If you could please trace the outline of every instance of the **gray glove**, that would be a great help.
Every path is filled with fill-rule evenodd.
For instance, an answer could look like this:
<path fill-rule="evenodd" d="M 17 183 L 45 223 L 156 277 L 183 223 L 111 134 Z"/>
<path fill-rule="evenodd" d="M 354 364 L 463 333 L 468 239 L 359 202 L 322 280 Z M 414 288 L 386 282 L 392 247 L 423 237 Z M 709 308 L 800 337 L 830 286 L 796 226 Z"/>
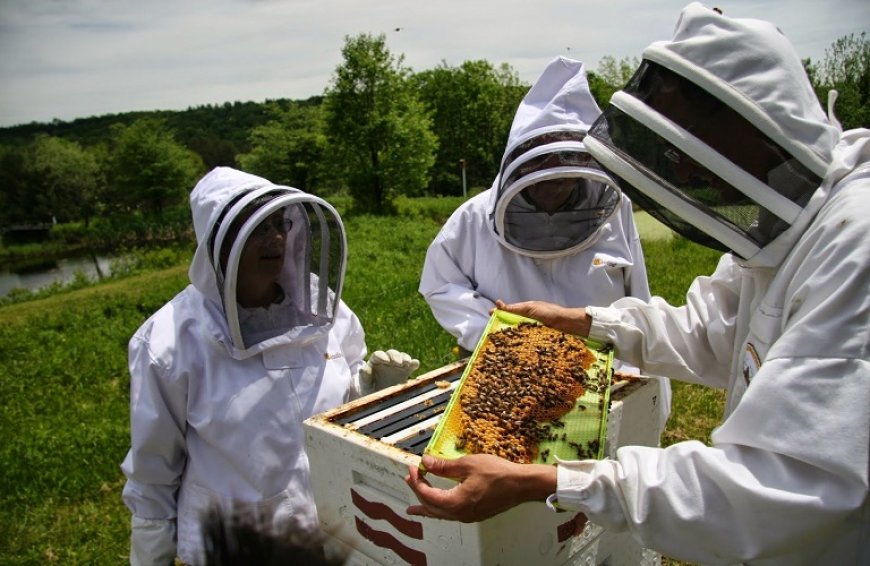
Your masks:
<path fill-rule="evenodd" d="M 404 382 L 419 366 L 419 361 L 408 354 L 394 349 L 390 349 L 386 351 L 375 351 L 360 369 L 359 374 L 363 394 L 368 394 L 372 392 Z"/>
<path fill-rule="evenodd" d="M 131 522 L 131 539 L 130 562 L 131 566 L 160 565 L 173 565 L 176 555 L 176 527 L 175 520 L 152 520 L 140 518 L 134 515 Z"/>

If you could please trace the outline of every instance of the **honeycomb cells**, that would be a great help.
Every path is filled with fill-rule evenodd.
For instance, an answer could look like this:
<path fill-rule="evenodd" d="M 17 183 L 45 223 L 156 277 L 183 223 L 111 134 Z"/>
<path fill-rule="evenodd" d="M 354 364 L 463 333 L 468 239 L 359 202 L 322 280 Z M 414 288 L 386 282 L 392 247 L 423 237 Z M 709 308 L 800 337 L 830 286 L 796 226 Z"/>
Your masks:
<path fill-rule="evenodd" d="M 541 441 L 558 437 L 558 430 L 563 424 L 559 419 L 572 410 L 578 397 L 588 388 L 594 390 L 598 384 L 589 377 L 588 370 L 596 360 L 596 356 L 580 338 L 538 324 L 523 322 L 518 325 L 490 333 L 482 345 L 460 391 L 459 434 L 455 437 L 456 448 L 465 452 L 493 454 L 518 463 L 531 463 L 538 457 L 538 446 Z"/>

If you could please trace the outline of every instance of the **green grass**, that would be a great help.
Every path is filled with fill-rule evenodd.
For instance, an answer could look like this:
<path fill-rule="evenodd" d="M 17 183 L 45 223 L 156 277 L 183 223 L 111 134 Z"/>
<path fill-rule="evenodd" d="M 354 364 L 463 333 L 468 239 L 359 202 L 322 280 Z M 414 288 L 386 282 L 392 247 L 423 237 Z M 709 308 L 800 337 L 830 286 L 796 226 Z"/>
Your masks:
<path fill-rule="evenodd" d="M 118 564 L 126 562 L 130 517 L 120 498 L 124 481 L 119 465 L 128 449 L 128 377 L 126 363 L 126 343 L 133 332 L 152 313 L 187 284 L 186 264 L 80 289 L 60 292 L 48 297 L 0 307 L 0 564 Z M 437 325 L 416 289 L 426 248 L 438 229 L 442 212 L 396 217 L 353 216 L 346 219 L 349 243 L 349 261 L 344 298 L 364 323 L 369 350 L 395 348 L 411 353 L 421 361 L 421 372 L 453 362 L 453 339 Z M 679 304 L 693 276 L 713 271 L 717 254 L 676 238 L 643 242 L 654 293 Z M 676 385 L 672 421 L 664 442 L 693 438 L 705 440 L 721 414 L 722 395 L 697 386 Z"/>

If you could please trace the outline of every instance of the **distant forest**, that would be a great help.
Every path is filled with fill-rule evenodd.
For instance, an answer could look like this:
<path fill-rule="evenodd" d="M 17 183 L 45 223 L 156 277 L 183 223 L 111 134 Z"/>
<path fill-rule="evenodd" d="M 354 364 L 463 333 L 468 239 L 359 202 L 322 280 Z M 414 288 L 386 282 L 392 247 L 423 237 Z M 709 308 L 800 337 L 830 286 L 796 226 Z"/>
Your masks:
<path fill-rule="evenodd" d="M 276 107 L 286 111 L 291 105 L 320 106 L 324 96 L 314 96 L 304 100 L 276 99 L 263 102 L 228 102 L 218 105 L 202 105 L 179 111 L 138 111 L 81 118 L 70 121 L 55 120 L 47 123 L 33 122 L 26 124 L 0 128 L 0 145 L 13 146 L 24 146 L 40 135 L 62 138 L 75 142 L 82 146 L 94 146 L 109 138 L 110 128 L 116 124 L 128 126 L 140 119 L 162 119 L 173 132 L 176 140 L 199 154 L 208 169 L 220 165 L 235 165 L 235 156 L 250 150 L 249 132 L 254 128 L 262 125 L 270 119 L 270 108 Z"/>
<path fill-rule="evenodd" d="M 342 51 L 343 59 L 324 94 L 304 100 L 275 99 L 264 102 L 232 102 L 194 107 L 181 111 L 133 112 L 0 128 L 0 228 L 8 245 L 10 233 L 28 226 L 50 227 L 52 238 L 111 242 L 120 227 L 143 226 L 133 239 L 154 233 L 153 226 L 188 225 L 187 196 L 198 177 L 217 165 L 233 166 L 321 196 L 341 196 L 350 199 L 356 211 L 389 215 L 398 196 L 453 196 L 488 187 L 496 175 L 516 107 L 529 88 L 509 65 L 477 60 L 415 72 L 405 66 L 403 56 L 388 51 L 383 34 L 348 37 Z M 830 89 L 838 92 L 835 113 L 845 129 L 870 125 L 870 43 L 864 33 L 837 39 L 820 63 L 804 60 L 804 66 L 822 104 L 826 109 Z M 586 69 L 592 94 L 603 109 L 612 94 L 627 82 L 640 61 L 605 57 L 594 70 Z"/>

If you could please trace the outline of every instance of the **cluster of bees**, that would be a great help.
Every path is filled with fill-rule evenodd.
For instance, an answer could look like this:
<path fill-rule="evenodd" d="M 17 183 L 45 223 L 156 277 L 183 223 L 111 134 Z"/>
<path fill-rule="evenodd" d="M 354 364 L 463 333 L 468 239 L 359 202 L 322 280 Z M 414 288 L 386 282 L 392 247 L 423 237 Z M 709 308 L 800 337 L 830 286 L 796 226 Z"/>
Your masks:
<path fill-rule="evenodd" d="M 582 340 L 574 336 L 537 324 L 524 322 L 489 334 L 464 381 L 459 398 L 459 432 L 455 437 L 456 448 L 465 452 L 494 454 L 518 463 L 531 463 L 538 457 L 538 446 L 543 441 L 568 441 L 561 418 L 573 409 L 576 401 L 587 388 L 599 388 L 597 381 L 589 377 L 587 371 L 597 359 Z M 598 450 L 596 446 L 568 443 L 578 451 L 578 457 L 594 457 Z M 549 450 L 539 455 L 546 462 Z"/>

